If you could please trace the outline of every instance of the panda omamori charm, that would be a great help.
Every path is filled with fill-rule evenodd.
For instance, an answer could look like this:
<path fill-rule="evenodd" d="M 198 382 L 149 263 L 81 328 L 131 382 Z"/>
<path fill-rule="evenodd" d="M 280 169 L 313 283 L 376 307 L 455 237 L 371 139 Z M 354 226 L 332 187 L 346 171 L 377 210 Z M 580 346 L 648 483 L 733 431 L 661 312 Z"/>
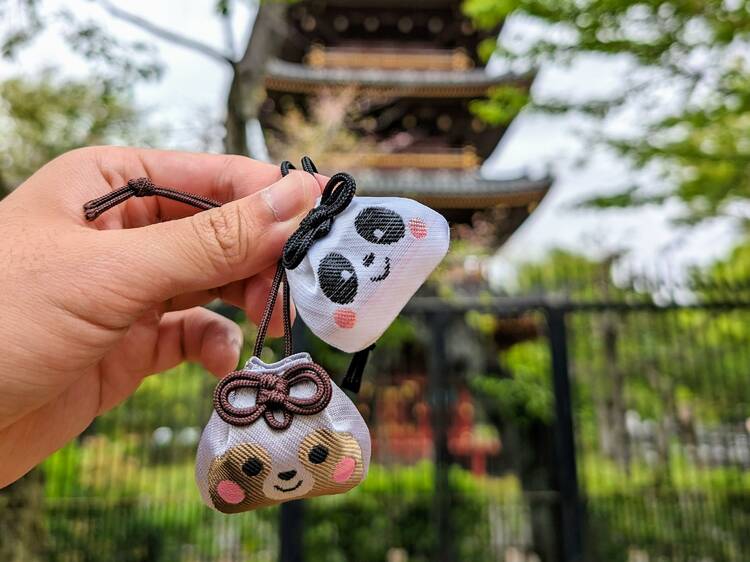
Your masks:
<path fill-rule="evenodd" d="M 373 344 L 386 329 L 446 254 L 449 246 L 449 226 L 443 216 L 418 202 L 403 198 L 351 197 L 343 210 L 339 210 L 323 237 L 310 244 L 303 259 L 294 268 L 284 263 L 292 298 L 300 316 L 315 335 L 331 345 L 346 352 L 356 352 Z M 319 208 L 326 206 L 325 192 Z"/>
<path fill-rule="evenodd" d="M 369 466 L 371 445 L 369 431 L 357 408 L 321 367 L 311 361 L 308 353 L 298 353 L 268 365 L 254 355 L 241 370 L 227 375 L 219 384 L 214 395 L 215 409 L 202 435 L 197 454 L 196 479 L 203 501 L 211 507 L 225 513 L 237 513 L 300 498 L 342 493 L 352 489 L 364 479 Z"/>

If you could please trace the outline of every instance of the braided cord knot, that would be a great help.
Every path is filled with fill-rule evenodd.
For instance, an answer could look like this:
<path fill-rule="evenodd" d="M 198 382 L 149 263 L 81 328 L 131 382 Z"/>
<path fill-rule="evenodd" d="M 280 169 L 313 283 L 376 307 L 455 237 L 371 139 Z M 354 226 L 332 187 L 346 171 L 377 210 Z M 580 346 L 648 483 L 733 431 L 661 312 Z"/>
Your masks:
<path fill-rule="evenodd" d="M 231 425 L 240 426 L 250 425 L 262 417 L 271 428 L 280 430 L 288 428 L 295 415 L 312 415 L 321 412 L 330 402 L 332 395 L 332 383 L 329 375 L 322 367 L 311 361 L 294 366 L 278 375 L 253 371 L 242 370 L 231 373 L 220 381 L 214 392 L 214 408 L 220 418 Z M 230 396 L 235 392 L 242 389 L 256 389 L 255 405 L 247 407 L 237 407 L 231 403 Z M 292 397 L 290 391 L 293 386 L 309 382 L 315 386 L 315 390 L 311 396 L 301 397 Z M 275 412 L 281 413 L 282 419 L 276 417 Z"/>
<path fill-rule="evenodd" d="M 133 196 L 138 197 L 145 197 L 154 194 L 154 185 L 149 178 L 142 177 L 128 180 L 127 185 L 133 192 Z"/>
<path fill-rule="evenodd" d="M 331 231 L 336 216 L 345 210 L 351 202 L 356 192 L 356 183 L 353 177 L 347 173 L 339 172 L 331 177 L 324 189 L 319 205 L 311 210 L 301 222 L 298 228 L 288 239 L 283 249 L 282 260 L 283 266 L 290 270 L 295 268 L 300 264 L 315 241 L 321 239 Z"/>

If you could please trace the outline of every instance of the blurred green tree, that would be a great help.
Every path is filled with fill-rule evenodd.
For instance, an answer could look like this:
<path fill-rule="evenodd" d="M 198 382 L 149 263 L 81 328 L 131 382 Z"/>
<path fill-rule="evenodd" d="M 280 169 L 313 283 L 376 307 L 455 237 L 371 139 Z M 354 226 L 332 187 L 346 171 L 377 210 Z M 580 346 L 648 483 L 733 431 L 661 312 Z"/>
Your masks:
<path fill-rule="evenodd" d="M 243 45 L 239 45 L 234 35 L 232 19 L 235 14 L 236 0 L 208 0 L 224 31 L 224 47 L 215 47 L 202 41 L 156 24 L 107 0 L 94 0 L 114 18 L 124 21 L 157 39 L 191 50 L 228 68 L 232 74 L 226 100 L 224 149 L 228 153 L 249 155 L 248 131 L 254 121 L 264 94 L 263 81 L 267 59 L 279 48 L 287 28 L 283 17 L 288 3 L 282 1 L 260 2 L 251 22 L 252 29 Z M 82 56 L 93 70 L 91 78 L 119 91 L 132 89 L 139 81 L 159 78 L 163 66 L 157 59 L 154 45 L 140 41 L 125 41 L 107 32 L 98 22 L 67 9 L 56 9 L 44 0 L 26 0 L 19 2 L 0 0 L 0 54 L 7 58 L 15 57 L 25 47 L 31 44 L 46 29 L 54 28 L 74 52 Z"/>
<path fill-rule="evenodd" d="M 563 66 L 586 56 L 630 65 L 621 89 L 598 100 L 578 91 L 575 98 L 534 100 L 535 109 L 553 112 L 578 112 L 599 120 L 634 110 L 641 120 L 636 131 L 603 133 L 596 139 L 615 149 L 619 154 L 630 159 L 636 169 L 651 167 L 662 176 L 657 188 L 652 179 L 640 180 L 620 192 L 588 200 L 583 204 L 599 208 L 624 207 L 677 199 L 686 205 L 682 220 L 693 223 L 716 216 L 729 216 L 747 222 L 735 204 L 750 199 L 750 144 L 747 139 L 747 126 L 750 113 L 750 65 L 746 54 L 750 35 L 750 12 L 746 1 L 707 0 L 699 2 L 625 0 L 554 1 L 546 0 L 465 0 L 464 9 L 479 26 L 492 27 L 511 16 L 538 28 L 517 38 L 509 34 L 499 42 L 485 41 L 480 50 L 487 56 L 495 52 L 516 63 L 536 68 L 545 63 Z M 492 97 L 481 105 L 482 114 L 502 114 L 507 103 L 492 112 Z"/>
<path fill-rule="evenodd" d="M 125 143 L 136 140 L 144 141 L 152 134 L 142 128 L 139 122 L 140 116 L 127 99 L 117 95 L 102 84 L 85 81 L 57 79 L 52 71 L 33 79 L 13 78 L 0 83 L 0 123 L 5 134 L 0 144 L 0 188 L 6 192 L 19 184 L 48 161 L 69 150 L 83 146 L 110 143 Z"/>

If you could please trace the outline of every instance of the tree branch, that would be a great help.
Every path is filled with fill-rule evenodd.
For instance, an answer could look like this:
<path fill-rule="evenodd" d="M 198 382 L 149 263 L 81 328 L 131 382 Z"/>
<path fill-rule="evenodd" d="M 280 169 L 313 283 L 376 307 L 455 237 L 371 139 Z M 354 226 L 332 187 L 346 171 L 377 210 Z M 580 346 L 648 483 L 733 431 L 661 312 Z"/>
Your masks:
<path fill-rule="evenodd" d="M 218 61 L 232 65 L 235 63 L 232 58 L 208 45 L 190 38 L 161 27 L 137 15 L 121 9 L 108 0 L 99 0 L 99 4 L 111 15 L 116 18 L 127 22 L 145 31 L 158 38 L 195 51 Z"/>
<path fill-rule="evenodd" d="M 231 0 L 227 0 L 227 6 L 226 13 L 220 14 L 223 28 L 226 48 L 233 60 L 236 60 L 236 51 L 234 34 L 232 24 L 232 9 Z"/>
<path fill-rule="evenodd" d="M 269 59 L 276 55 L 281 45 L 288 34 L 287 23 L 285 19 L 287 5 L 281 2 L 263 2 L 259 6 L 245 50 L 241 58 L 237 62 L 240 73 L 244 75 L 257 73 L 265 74 L 265 65 Z"/>

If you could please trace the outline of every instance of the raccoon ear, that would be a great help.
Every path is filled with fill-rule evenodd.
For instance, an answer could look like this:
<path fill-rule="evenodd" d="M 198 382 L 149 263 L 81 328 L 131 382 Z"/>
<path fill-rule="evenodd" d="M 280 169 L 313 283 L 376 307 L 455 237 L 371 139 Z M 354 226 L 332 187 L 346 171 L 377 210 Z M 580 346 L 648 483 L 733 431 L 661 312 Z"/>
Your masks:
<path fill-rule="evenodd" d="M 359 212 L 354 222 L 357 233 L 363 238 L 371 243 L 383 245 L 389 245 L 397 242 L 405 236 L 405 226 L 404 221 L 401 216 L 392 210 L 382 207 L 367 207 Z"/>
<path fill-rule="evenodd" d="M 351 262 L 341 254 L 336 252 L 331 252 L 322 259 L 318 267 L 318 280 L 322 291 L 327 298 L 333 302 L 340 305 L 352 303 L 357 293 L 358 287 L 358 281 L 355 269 Z"/>

